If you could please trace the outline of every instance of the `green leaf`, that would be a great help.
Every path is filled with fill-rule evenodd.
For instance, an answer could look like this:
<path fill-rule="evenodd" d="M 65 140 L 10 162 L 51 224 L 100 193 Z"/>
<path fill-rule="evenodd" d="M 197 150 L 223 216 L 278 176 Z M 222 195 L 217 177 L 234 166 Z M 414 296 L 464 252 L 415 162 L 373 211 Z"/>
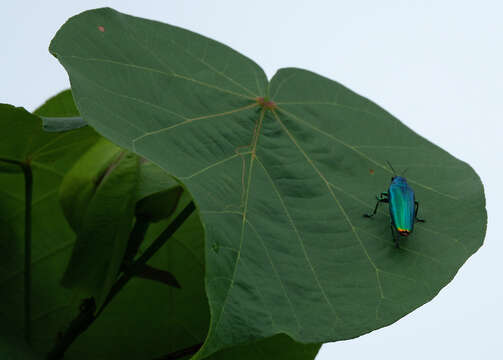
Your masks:
<path fill-rule="evenodd" d="M 106 359 L 145 358 L 159 356 L 203 341 L 207 332 L 209 321 L 209 311 L 204 289 L 204 254 L 203 227 L 195 213 L 182 227 L 171 241 L 156 254 L 149 265 L 169 271 L 177 276 L 183 285 L 183 289 L 174 289 L 157 282 L 134 278 L 102 315 L 70 349 L 65 358 L 70 359 Z M 34 168 L 36 194 L 49 194 L 41 197 L 36 196 L 33 217 L 34 221 L 33 282 L 34 313 L 32 318 L 33 342 L 36 349 L 45 353 L 51 348 L 57 336 L 76 314 L 80 300 L 59 285 L 60 277 L 68 262 L 73 244 L 74 236 L 59 207 L 57 193 L 61 177 L 53 181 L 38 168 Z M 12 332 L 22 332 L 22 299 L 23 293 L 22 270 L 22 218 L 18 220 L 23 207 L 22 178 L 17 175 L 1 175 L 0 182 L 5 192 L 0 193 L 0 238 L 10 242 L 0 242 L 0 312 L 13 321 Z M 87 150 L 76 139 L 84 140 L 86 136 L 95 136 L 90 127 L 65 134 L 49 134 L 41 131 L 39 119 L 22 110 L 10 107 L 24 122 L 24 126 L 28 127 L 33 123 L 33 137 L 44 136 L 56 146 L 65 139 L 76 144 L 75 154 L 69 144 L 62 146 L 55 164 L 61 173 L 66 173 L 77 157 Z M 311 346 L 298 345 L 285 338 L 268 340 L 252 347 L 235 349 L 226 357 L 225 352 L 217 354 L 217 359 L 233 359 L 238 355 L 243 358 L 259 352 L 266 355 L 281 350 L 285 359 L 292 359 L 309 351 L 312 356 L 299 358 L 304 360 L 313 359 L 316 352 Z M 163 171 L 159 172 L 154 165 L 142 162 L 141 187 L 138 198 L 154 194 L 176 184 Z M 1 134 L 7 134 L 6 139 L 15 140 L 17 134 L 11 131 L 13 114 L 1 112 Z M 147 237 L 144 248 L 160 233 L 177 213 L 170 218 L 152 226 Z M 7 335 L 0 340 L 5 343 L 12 357 L 20 344 L 12 335 Z M 187 195 L 180 202 L 179 209 L 183 208 L 191 199 Z M 31 355 L 23 353 L 21 359 L 30 359 Z M 73 153 L 74 158 L 70 162 L 69 151 Z M 49 145 L 47 150 L 57 150 Z M 11 216 L 3 222 L 5 215 Z M 12 201 L 13 196 L 20 199 Z"/>
<path fill-rule="evenodd" d="M 35 110 L 33 114 L 43 117 L 78 117 L 79 113 L 75 105 L 72 94 L 70 89 L 62 91 L 49 99 L 42 105 Z"/>
<path fill-rule="evenodd" d="M 72 227 L 77 234 L 77 239 L 70 262 L 63 278 L 63 285 L 69 288 L 81 290 L 81 296 L 95 296 L 99 309 L 118 274 L 124 257 L 130 236 L 131 225 L 134 215 L 148 221 L 157 221 L 169 217 L 175 209 L 182 190 L 180 186 L 163 170 L 151 163 L 142 161 L 139 169 L 139 158 L 133 154 L 126 154 L 117 146 L 105 139 L 101 139 L 82 156 L 65 176 L 60 189 L 60 201 L 66 217 Z M 133 245 L 131 251 L 127 250 L 127 258 L 133 257 L 137 245 Z"/>
<path fill-rule="evenodd" d="M 0 158 L 11 161 L 17 161 L 31 167 L 33 175 L 32 227 L 31 306 L 32 345 L 38 349 L 42 338 L 53 340 L 62 321 L 66 321 L 72 314 L 68 306 L 71 301 L 71 293 L 61 288 L 59 284 L 62 272 L 67 262 L 73 242 L 74 236 L 61 211 L 58 199 L 58 189 L 63 175 L 83 152 L 97 140 L 97 134 L 90 128 L 83 129 L 62 134 L 51 134 L 43 131 L 41 119 L 23 109 L 0 103 Z M 22 173 L 6 174 L 1 173 L 0 181 L 0 315 L 12 324 L 10 333 L 24 333 L 24 284 L 24 240 L 25 225 L 24 218 L 24 181 Z"/>
<path fill-rule="evenodd" d="M 76 360 L 91 359 L 102 360 L 125 359 L 143 359 L 156 358 L 181 349 L 203 342 L 207 332 L 210 316 L 204 288 L 204 232 L 198 216 L 194 213 L 148 263 L 153 267 L 165 270 L 175 275 L 181 285 L 181 289 L 175 289 L 158 282 L 134 278 L 110 304 L 100 317 L 68 350 L 65 359 Z M 248 346 L 242 346 L 220 352 L 209 358 L 213 360 L 254 359 L 259 358 L 285 360 L 289 359 L 307 360 L 314 359 L 319 346 L 298 344 L 284 336 L 279 336 Z M 182 197 L 174 214 L 168 219 L 152 225 L 149 229 L 143 249 L 153 241 L 192 199 L 185 193 Z"/>
<path fill-rule="evenodd" d="M 87 122 L 80 117 L 42 117 L 43 125 L 43 129 L 48 132 L 63 132 L 80 128 L 86 126 Z"/>
<path fill-rule="evenodd" d="M 26 343 L 19 338 L 14 336 L 8 335 L 0 335 L 0 358 L 3 360 L 28 360 L 43 359 L 38 356 L 30 349 Z"/>
<path fill-rule="evenodd" d="M 212 360 L 231 360 L 235 359 L 246 360 L 267 359 L 302 360 L 310 360 L 315 358 L 321 345 L 317 344 L 302 344 L 294 342 L 292 339 L 285 335 L 277 335 L 270 338 L 267 338 L 256 343 L 242 345 L 220 351 L 206 359 Z"/>
<path fill-rule="evenodd" d="M 194 197 L 205 231 L 206 287 L 211 315 L 208 337 L 197 359 L 225 348 L 284 333 L 305 344 L 352 338 L 390 324 L 433 298 L 454 276 L 459 268 L 482 244 L 486 226 L 485 202 L 482 183 L 471 167 L 413 132 L 382 108 L 333 81 L 302 69 L 282 69 L 268 82 L 263 71 L 252 61 L 220 43 L 180 28 L 125 15 L 109 9 L 87 11 L 71 19 L 59 30 L 49 49 L 68 71 L 75 99 L 83 117 L 104 136 L 154 162 L 181 181 Z M 361 217 L 375 205 L 374 195 L 386 190 L 392 172 L 384 165 L 387 159 L 398 169 L 409 167 L 407 177 L 421 204 L 421 214 L 428 222 L 417 225 L 414 234 L 402 241 L 402 250 L 393 247 L 386 209 L 382 208 L 374 220 Z"/>
<path fill-rule="evenodd" d="M 99 187 L 104 180 L 106 173 L 116 165 L 115 161 L 119 156 L 122 150 L 119 147 L 105 139 L 101 138 L 82 155 L 70 170 L 66 173 L 60 188 L 60 202 L 65 215 L 68 221 L 76 233 L 78 233 L 83 230 L 84 216 Z"/>
<path fill-rule="evenodd" d="M 16 334 L 12 326 L 7 319 L 0 315 L 0 359 L 5 360 L 29 360 L 42 359 L 36 355 L 26 342 L 22 338 L 21 334 Z"/>
<path fill-rule="evenodd" d="M 175 188 L 180 186 L 179 183 L 164 170 L 155 164 L 144 159 L 140 159 L 141 168 L 138 187 L 137 201 L 154 194 Z"/>
<path fill-rule="evenodd" d="M 148 161 L 141 159 L 140 172 L 135 213 L 135 216 L 140 217 L 149 222 L 156 222 L 171 216 L 177 205 L 183 189 L 178 182 L 166 173 L 163 169 Z"/>
<path fill-rule="evenodd" d="M 85 120 L 78 116 L 78 111 L 74 103 L 71 90 L 65 90 L 49 99 L 45 103 L 35 110 L 34 114 L 40 116 L 42 119 L 44 130 L 50 132 L 62 132 L 77 129 L 85 126 L 88 124 Z"/>
<path fill-rule="evenodd" d="M 97 309 L 102 305 L 110 289 L 117 278 L 127 245 L 134 214 L 135 199 L 138 175 L 138 159 L 136 155 L 122 150 L 106 167 L 100 175 L 98 182 L 90 182 L 94 188 L 92 196 L 83 210 L 76 214 L 83 219 L 77 228 L 77 237 L 70 262 L 62 280 L 63 285 L 69 288 L 80 290 L 88 296 L 96 297 Z M 88 168 L 87 164 L 79 161 L 69 174 L 74 178 L 81 171 Z M 84 155 L 82 159 L 87 162 L 91 159 Z M 89 151 L 95 155 L 95 146 Z"/>
<path fill-rule="evenodd" d="M 11 162 L 0 159 L 0 173 L 21 173 L 23 172 L 21 167 L 20 167 L 18 163 L 11 163 Z"/>
<path fill-rule="evenodd" d="M 139 201 L 136 205 L 135 215 L 151 222 L 156 222 L 169 217 L 175 209 L 179 198 L 183 190 L 179 185 L 170 189 L 146 197 Z"/>

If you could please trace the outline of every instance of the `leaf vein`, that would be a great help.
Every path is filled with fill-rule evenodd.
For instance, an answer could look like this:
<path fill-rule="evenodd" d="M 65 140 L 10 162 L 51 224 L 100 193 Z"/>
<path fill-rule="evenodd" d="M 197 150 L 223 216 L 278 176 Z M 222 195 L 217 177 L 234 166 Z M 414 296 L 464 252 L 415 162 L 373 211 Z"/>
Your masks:
<path fill-rule="evenodd" d="M 243 111 L 258 106 L 257 102 L 238 108 L 219 113 L 207 115 L 191 118 L 185 118 L 186 120 L 176 124 L 163 128 L 153 131 L 144 133 L 144 134 L 133 139 L 132 142 L 133 149 L 135 149 L 135 143 L 140 140 L 149 136 L 169 131 L 180 126 L 186 125 L 196 121 L 226 116 L 235 113 Z"/>
<path fill-rule="evenodd" d="M 297 324 L 297 328 L 300 329 L 301 327 L 298 317 L 293 307 L 293 304 L 287 292 L 282 280 L 269 252 L 265 244 L 264 240 L 253 224 L 248 220 L 246 220 L 248 224 L 259 239 L 260 242 L 266 253 L 267 258 L 273 269 L 274 273 L 278 280 L 285 296 L 289 304 L 289 306 Z"/>
<path fill-rule="evenodd" d="M 345 142 L 331 134 L 325 131 L 324 131 L 291 113 L 281 108 L 277 107 L 278 110 L 291 118 L 296 121 L 300 122 L 314 130 L 334 140 L 368 160 L 370 162 L 378 166 L 387 172 L 392 173 L 386 166 L 373 159 L 363 152 L 359 150 L 355 147 Z M 418 182 L 412 179 L 408 178 L 409 182 L 417 185 L 425 189 L 446 197 L 450 198 L 454 200 L 459 200 L 458 198 L 449 194 L 443 193 L 431 187 Z"/>
<path fill-rule="evenodd" d="M 126 63 L 118 61 L 106 59 L 98 58 L 88 58 L 72 55 L 67 56 L 61 56 L 61 58 L 73 58 L 78 59 L 83 61 L 87 61 L 107 63 L 131 68 L 144 71 L 161 74 L 165 76 L 177 78 L 192 82 L 201 86 L 217 90 L 226 93 L 231 94 L 242 98 L 253 99 L 248 96 L 226 89 L 217 86 L 183 75 L 174 72 L 170 73 L 160 70 L 152 68 L 134 64 Z"/>
<path fill-rule="evenodd" d="M 295 138 L 290 132 L 285 125 L 280 119 L 275 110 L 273 113 L 277 121 L 278 121 L 282 128 L 297 148 L 302 154 L 308 162 L 325 184 L 331 196 L 335 201 L 337 205 L 351 229 L 356 239 L 360 245 L 370 264 L 374 269 L 377 272 L 378 269 L 367 250 L 359 236 L 347 213 L 346 212 L 330 186 L 331 184 L 322 173 L 318 168 L 313 161 L 303 149 Z M 382 291 L 382 287 L 378 276 L 376 276 L 377 283 L 382 297 L 384 295 Z"/>
<path fill-rule="evenodd" d="M 262 162 L 257 157 L 257 162 L 260 164 L 268 178 L 274 190 L 280 201 L 282 207 L 285 212 L 291 226 L 294 231 L 299 242 L 305 258 L 308 264 L 322 295 L 322 296 L 337 319 L 339 319 L 338 314 L 330 301 L 323 288 L 317 274 L 311 261 L 307 253 L 305 246 L 304 241 L 300 234 L 286 205 L 281 194 L 274 181 Z"/>

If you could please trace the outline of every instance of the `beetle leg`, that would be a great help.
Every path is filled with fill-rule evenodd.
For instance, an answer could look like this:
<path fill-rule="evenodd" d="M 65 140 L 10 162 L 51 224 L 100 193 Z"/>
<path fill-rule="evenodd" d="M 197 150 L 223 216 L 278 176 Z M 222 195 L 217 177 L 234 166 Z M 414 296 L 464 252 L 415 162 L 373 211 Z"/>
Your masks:
<path fill-rule="evenodd" d="M 419 205 L 418 201 L 415 201 L 415 220 L 419 222 L 425 222 L 425 220 L 423 219 L 421 219 L 417 217 L 419 206 Z"/>
<path fill-rule="evenodd" d="M 385 200 L 387 200 L 383 202 L 387 202 L 388 197 L 388 193 L 387 192 L 383 192 L 383 193 L 376 195 L 376 199 L 380 201 Z"/>
<path fill-rule="evenodd" d="M 386 198 L 379 198 L 379 196 L 377 196 L 377 202 L 373 212 L 370 214 L 364 214 L 365 217 L 371 217 L 375 215 L 379 206 L 379 205 L 381 202 L 388 203 L 388 199 Z"/>
<path fill-rule="evenodd" d="M 391 229 L 393 240 L 395 244 L 395 246 L 398 250 L 400 248 L 399 241 L 399 237 L 397 233 L 395 228 L 394 228 L 393 224 L 389 224 L 391 225 Z"/>

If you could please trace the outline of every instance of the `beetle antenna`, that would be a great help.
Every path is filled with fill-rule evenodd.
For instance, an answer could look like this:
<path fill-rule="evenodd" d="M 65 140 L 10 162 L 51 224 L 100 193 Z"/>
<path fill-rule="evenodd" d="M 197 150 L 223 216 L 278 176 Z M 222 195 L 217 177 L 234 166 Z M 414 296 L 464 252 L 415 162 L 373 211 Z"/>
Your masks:
<path fill-rule="evenodd" d="M 409 168 L 406 168 L 402 173 L 402 177 L 404 175 Z"/>
<path fill-rule="evenodd" d="M 385 160 L 388 165 L 393 172 L 395 176 L 396 174 L 396 172 L 388 160 Z"/>

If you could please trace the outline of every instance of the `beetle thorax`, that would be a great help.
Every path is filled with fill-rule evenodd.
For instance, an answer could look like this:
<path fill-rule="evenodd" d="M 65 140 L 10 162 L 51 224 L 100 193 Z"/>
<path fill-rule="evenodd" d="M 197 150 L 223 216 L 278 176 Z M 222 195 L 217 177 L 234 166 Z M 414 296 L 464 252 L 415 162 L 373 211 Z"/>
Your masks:
<path fill-rule="evenodd" d="M 407 182 L 405 177 L 399 176 L 395 176 L 392 180 L 392 184 L 399 185 L 407 185 Z"/>

